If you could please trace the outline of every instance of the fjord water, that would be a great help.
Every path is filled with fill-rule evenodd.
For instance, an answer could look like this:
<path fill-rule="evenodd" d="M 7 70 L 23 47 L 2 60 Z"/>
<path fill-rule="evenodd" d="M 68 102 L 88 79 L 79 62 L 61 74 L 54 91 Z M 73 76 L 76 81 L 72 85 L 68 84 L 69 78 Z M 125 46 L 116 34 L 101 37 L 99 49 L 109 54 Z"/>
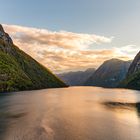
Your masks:
<path fill-rule="evenodd" d="M 129 90 L 121 89 L 108 89 L 93 87 L 69 87 L 71 88 L 50 89 L 34 91 L 27 91 L 15 93 L 11 93 L 4 96 L 0 96 L 0 140 L 140 140 L 140 110 L 139 106 L 140 98 L 140 91 Z M 137 102 L 138 106 L 134 104 Z"/>

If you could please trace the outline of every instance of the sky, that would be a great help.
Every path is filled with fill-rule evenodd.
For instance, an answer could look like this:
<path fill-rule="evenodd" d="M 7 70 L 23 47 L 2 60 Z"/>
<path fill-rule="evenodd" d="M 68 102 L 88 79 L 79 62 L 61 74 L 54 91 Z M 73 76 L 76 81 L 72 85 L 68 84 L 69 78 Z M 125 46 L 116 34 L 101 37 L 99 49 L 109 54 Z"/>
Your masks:
<path fill-rule="evenodd" d="M 139 26 L 140 22 L 140 0 L 23 0 L 0 0 L 0 22 L 4 27 L 6 32 L 8 32 L 17 46 L 24 51 L 29 54 L 38 61 L 56 73 L 71 71 L 84 70 L 92 67 L 96 68 L 100 66 L 104 61 L 112 58 L 116 58 L 125 60 L 129 60 L 133 59 L 135 55 L 139 52 L 140 48 L 140 30 Z"/>

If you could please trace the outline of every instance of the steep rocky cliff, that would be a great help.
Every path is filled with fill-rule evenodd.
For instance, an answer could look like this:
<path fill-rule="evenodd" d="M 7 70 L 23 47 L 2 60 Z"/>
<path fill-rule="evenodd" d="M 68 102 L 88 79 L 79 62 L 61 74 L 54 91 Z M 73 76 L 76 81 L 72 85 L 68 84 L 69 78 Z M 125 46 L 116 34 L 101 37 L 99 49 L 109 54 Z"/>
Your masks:
<path fill-rule="evenodd" d="M 140 52 L 139 52 L 134 59 L 131 65 L 130 64 L 130 68 L 129 68 L 127 76 L 129 76 L 133 74 L 138 72 L 139 70 L 140 72 Z"/>
<path fill-rule="evenodd" d="M 122 81 L 119 85 L 119 87 L 129 88 L 134 89 L 139 89 L 140 91 L 140 52 L 139 52 L 134 59 L 132 63 L 133 64 L 131 64 L 126 77 L 125 80 Z"/>

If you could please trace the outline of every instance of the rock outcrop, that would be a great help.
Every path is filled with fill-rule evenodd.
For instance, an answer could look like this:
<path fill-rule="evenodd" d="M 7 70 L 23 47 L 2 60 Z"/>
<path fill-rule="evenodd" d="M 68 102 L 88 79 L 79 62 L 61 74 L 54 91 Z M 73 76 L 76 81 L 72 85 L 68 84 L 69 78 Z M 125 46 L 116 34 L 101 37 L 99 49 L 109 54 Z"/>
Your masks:
<path fill-rule="evenodd" d="M 134 59 L 132 63 L 133 64 L 131 64 L 126 77 L 119 85 L 119 87 L 128 88 L 132 89 L 136 89 L 140 90 L 140 52 L 139 52 Z"/>
<path fill-rule="evenodd" d="M 6 34 L 1 24 L 0 25 L 0 39 L 6 43 L 8 45 L 14 44 L 13 43 L 13 42 L 11 38 L 7 32 Z"/>
<path fill-rule="evenodd" d="M 129 76 L 133 74 L 138 72 L 139 70 L 140 72 L 140 52 L 139 52 L 134 59 L 133 63 L 131 64 L 129 69 L 128 72 L 127 76 Z"/>
<path fill-rule="evenodd" d="M 3 26 L 0 24 L 0 31 L 3 32 L 4 32 Z"/>

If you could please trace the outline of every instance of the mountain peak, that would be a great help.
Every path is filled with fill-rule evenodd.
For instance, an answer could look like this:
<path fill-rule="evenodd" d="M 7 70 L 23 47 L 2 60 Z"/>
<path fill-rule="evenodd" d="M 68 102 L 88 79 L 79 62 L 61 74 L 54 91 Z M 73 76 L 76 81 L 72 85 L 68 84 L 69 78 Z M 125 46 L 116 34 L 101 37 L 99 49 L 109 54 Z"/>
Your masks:
<path fill-rule="evenodd" d="M 133 74 L 139 71 L 140 69 L 140 50 L 139 52 L 134 59 L 132 65 L 131 63 L 130 67 L 128 71 L 128 76 Z"/>
<path fill-rule="evenodd" d="M 134 59 L 130 66 L 126 77 L 119 85 L 119 87 L 128 88 L 132 89 L 136 89 L 140 90 L 140 52 L 139 52 Z"/>
<path fill-rule="evenodd" d="M 117 58 L 114 58 L 107 60 L 103 63 L 114 63 L 118 62 L 118 63 L 122 62 L 126 62 L 125 61 Z"/>
<path fill-rule="evenodd" d="M 1 40 L 5 43 L 11 45 L 9 44 L 13 44 L 13 42 L 11 38 L 8 33 L 5 32 L 2 25 L 0 23 L 0 40 Z"/>
<path fill-rule="evenodd" d="M 2 25 L 0 23 L 0 32 L 3 32 L 4 34 L 4 30 Z"/>
<path fill-rule="evenodd" d="M 127 72 L 130 65 L 130 62 L 129 61 L 125 61 L 114 58 L 109 60 L 108 60 L 103 63 L 93 74 L 85 83 L 85 85 L 92 86 L 110 87 L 113 88 L 111 87 L 116 87 L 122 79 L 126 78 L 125 77 Z"/>

